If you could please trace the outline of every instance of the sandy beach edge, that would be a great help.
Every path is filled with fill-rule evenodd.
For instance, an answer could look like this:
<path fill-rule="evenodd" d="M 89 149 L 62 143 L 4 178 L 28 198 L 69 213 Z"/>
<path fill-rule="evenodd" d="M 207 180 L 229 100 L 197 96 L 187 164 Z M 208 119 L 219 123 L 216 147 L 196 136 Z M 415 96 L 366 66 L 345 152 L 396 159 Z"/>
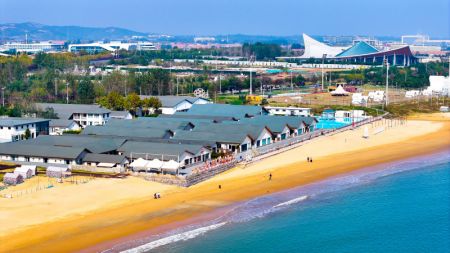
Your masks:
<path fill-rule="evenodd" d="M 230 204 L 317 181 L 356 170 L 362 168 L 415 156 L 428 154 L 448 147 L 449 143 L 447 138 L 450 129 L 448 121 L 442 128 L 432 133 L 419 136 L 387 145 L 382 145 L 358 150 L 358 156 L 353 156 L 348 153 L 338 153 L 316 160 L 312 168 L 296 169 L 304 166 L 305 162 L 297 162 L 290 165 L 273 168 L 274 179 L 268 183 L 266 175 L 260 174 L 251 175 L 238 179 L 224 179 L 220 182 L 225 187 L 222 191 L 217 190 L 217 180 L 213 179 L 176 193 L 171 196 L 161 200 L 159 208 L 152 208 L 147 200 L 106 210 L 100 210 L 78 217 L 51 222 L 44 225 L 15 233 L 2 239 L 1 252 L 70 252 L 77 251 L 90 252 L 97 251 L 131 238 L 139 237 L 143 233 L 147 234 L 151 231 L 161 231 L 188 221 L 201 214 L 222 208 Z"/>

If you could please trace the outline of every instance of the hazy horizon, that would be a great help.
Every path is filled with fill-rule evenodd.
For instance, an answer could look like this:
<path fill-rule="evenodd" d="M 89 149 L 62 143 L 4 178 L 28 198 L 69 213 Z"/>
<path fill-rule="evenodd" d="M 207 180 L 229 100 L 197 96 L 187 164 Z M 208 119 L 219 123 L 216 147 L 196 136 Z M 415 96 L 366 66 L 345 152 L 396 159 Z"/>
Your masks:
<path fill-rule="evenodd" d="M 355 35 L 378 36 L 398 36 L 406 34 L 425 34 L 438 38 L 450 37 L 450 4 L 448 0 L 409 1 L 405 0 L 380 0 L 375 3 L 355 0 L 320 0 L 310 1 L 280 0 L 275 4 L 266 0 L 249 0 L 245 1 L 229 0 L 214 1 L 200 0 L 185 1 L 177 0 L 164 0 L 146 1 L 138 0 L 101 2 L 80 0 L 69 5 L 65 2 L 53 0 L 0 0 L 0 23 L 17 23 L 32 22 L 47 25 L 67 26 L 68 25 L 90 27 L 119 27 L 139 32 L 178 35 L 218 35 L 235 34 L 277 36 L 295 36 L 305 33 L 315 35 Z"/>

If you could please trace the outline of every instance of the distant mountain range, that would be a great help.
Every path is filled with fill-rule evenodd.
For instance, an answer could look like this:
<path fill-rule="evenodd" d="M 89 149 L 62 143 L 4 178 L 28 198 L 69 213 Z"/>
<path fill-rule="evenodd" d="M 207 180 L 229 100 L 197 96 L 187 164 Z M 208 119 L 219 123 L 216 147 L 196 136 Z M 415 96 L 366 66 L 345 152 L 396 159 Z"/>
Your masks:
<path fill-rule="evenodd" d="M 146 36 L 150 34 L 117 27 L 92 27 L 70 26 L 57 26 L 40 24 L 38 23 L 27 22 L 25 23 L 10 23 L 0 24 L 0 41 L 25 41 L 26 35 L 29 41 L 62 40 L 69 41 L 88 41 L 111 40 L 119 40 L 128 39 L 134 36 L 140 36 L 145 37 L 150 40 L 168 42 L 192 42 L 195 36 L 193 35 L 187 35 L 161 36 L 157 35 L 149 37 Z M 300 35 L 296 36 L 277 36 L 255 35 L 235 34 L 233 35 L 219 35 L 215 36 L 216 42 L 241 43 L 247 42 L 251 43 L 260 42 L 281 44 L 285 44 L 298 42 Z"/>
<path fill-rule="evenodd" d="M 27 35 L 29 41 L 56 40 L 72 40 L 70 41 L 79 40 L 83 41 L 94 40 L 109 40 L 130 38 L 133 36 L 146 36 L 146 33 L 138 32 L 131 30 L 122 28 L 114 27 L 97 28 L 91 27 L 69 26 L 55 26 L 28 22 L 26 23 L 12 23 L 0 24 L 0 40 L 5 41 L 15 40 L 18 41 L 24 41 Z"/>
<path fill-rule="evenodd" d="M 193 42 L 195 35 L 174 35 L 170 36 L 140 32 L 128 29 L 115 27 L 92 27 L 70 26 L 57 26 L 40 24 L 38 23 L 27 22 L 25 23 L 10 23 L 0 24 L 0 42 L 9 41 L 25 41 L 26 35 L 29 41 L 43 41 L 48 40 L 81 41 L 81 42 L 107 40 L 124 40 L 132 38 L 134 36 L 140 36 L 144 39 L 157 42 Z M 222 35 L 214 35 L 216 42 L 223 43 L 257 43 L 255 42 L 282 44 L 302 43 L 301 32 L 297 35 L 287 36 L 255 35 L 240 34 Z M 377 38 L 385 41 L 398 40 L 398 38 L 386 36 L 377 36 Z M 320 40 L 325 36 L 314 36 Z M 345 43 L 351 43 L 351 39 Z"/>

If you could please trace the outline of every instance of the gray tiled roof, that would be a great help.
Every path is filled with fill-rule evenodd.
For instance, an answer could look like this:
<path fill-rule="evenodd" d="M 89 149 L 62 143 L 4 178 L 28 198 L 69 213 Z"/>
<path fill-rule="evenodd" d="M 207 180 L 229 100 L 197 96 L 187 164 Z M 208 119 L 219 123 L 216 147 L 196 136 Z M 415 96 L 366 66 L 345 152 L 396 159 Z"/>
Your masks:
<path fill-rule="evenodd" d="M 220 143 L 241 144 L 248 135 L 244 132 L 226 133 L 219 134 L 215 132 L 206 132 L 184 131 L 180 131 L 182 132 L 177 132 L 173 138 L 173 140 L 190 141 L 202 142 L 206 146 L 211 146 L 211 143 Z"/>
<path fill-rule="evenodd" d="M 70 119 L 73 113 L 86 113 L 99 114 L 110 113 L 111 111 L 105 108 L 103 108 L 99 105 L 89 104 L 69 104 L 47 103 L 35 103 L 36 107 L 41 110 L 44 110 L 48 108 L 53 108 L 54 111 L 60 119 Z"/>
<path fill-rule="evenodd" d="M 213 116 L 228 117 L 241 118 L 250 117 L 263 114 L 265 113 L 265 109 L 260 106 L 233 105 L 225 104 L 195 104 L 186 112 L 177 112 L 176 115 L 193 115 L 204 116 L 202 115 Z"/>
<path fill-rule="evenodd" d="M 52 127 L 68 127 L 73 123 L 75 122 L 73 120 L 61 119 L 52 119 L 51 121 L 50 119 L 49 126 Z"/>
<path fill-rule="evenodd" d="M 6 117 L 4 118 L 0 118 L 0 126 L 9 127 L 18 126 L 27 124 L 31 124 L 43 122 L 47 122 L 49 121 L 48 119 L 32 118 Z"/>
<path fill-rule="evenodd" d="M 247 135 L 255 141 L 263 131 L 265 126 L 261 125 L 239 124 L 241 125 L 233 124 L 225 124 L 207 123 L 203 123 L 198 125 L 194 128 L 192 132 L 212 133 L 216 135 L 220 135 L 224 139 L 230 138 L 234 135 L 238 134 Z"/>
<path fill-rule="evenodd" d="M 33 145 L 38 148 L 42 145 L 46 146 L 65 147 L 81 148 L 86 149 L 94 153 L 107 153 L 115 150 L 126 141 L 122 138 L 99 137 L 95 136 L 75 135 L 50 136 L 46 135 L 41 135 L 36 138 L 28 140 L 22 142 Z"/>
<path fill-rule="evenodd" d="M 171 115 L 167 115 L 163 114 L 158 117 L 159 118 L 183 119 L 188 120 L 194 123 L 195 122 L 217 122 L 232 121 L 236 121 L 239 119 L 233 117 L 227 116 L 223 116 L 203 115 L 192 115 L 180 112 L 179 113 Z"/>
<path fill-rule="evenodd" d="M 172 132 L 167 129 L 149 128 L 132 128 L 124 126 L 123 127 L 107 126 L 88 126 L 82 131 L 81 135 L 107 136 L 115 136 L 127 138 L 129 137 L 150 138 L 169 138 Z"/>
<path fill-rule="evenodd" d="M 136 155 L 139 153 L 144 153 L 157 155 L 161 155 L 180 156 L 185 152 L 190 152 L 188 153 L 194 154 L 198 153 L 205 146 L 199 145 L 193 145 L 170 143 L 144 142 L 134 141 L 126 141 L 119 149 L 118 147 L 118 152 L 124 153 L 127 157 L 131 157 L 131 153 L 136 153 Z M 137 157 L 134 154 L 133 158 Z"/>
<path fill-rule="evenodd" d="M 84 148 L 76 147 L 65 147 L 46 145 L 32 145 L 26 142 L 15 142 L 13 143 L 8 143 L 0 144 L 0 154 L 21 156 L 42 157 L 58 158 L 67 159 L 74 159 L 80 156 L 85 150 Z"/>
<path fill-rule="evenodd" d="M 126 158 L 124 155 L 119 155 L 101 154 L 97 154 L 87 153 L 83 158 L 83 162 L 93 162 L 106 163 L 110 163 L 119 164 L 123 162 Z"/>
<path fill-rule="evenodd" d="M 128 116 L 129 112 L 127 111 L 111 111 L 110 113 L 110 117 L 114 117 L 121 118 Z"/>
<path fill-rule="evenodd" d="M 142 117 L 133 120 L 126 120 L 110 119 L 106 125 L 108 127 L 116 127 L 139 128 L 144 128 L 163 129 L 175 131 L 181 129 L 188 129 L 191 122 L 185 119 L 177 119 L 175 120 L 162 118 Z"/>
<path fill-rule="evenodd" d="M 262 115 L 252 118 L 247 118 L 243 119 L 238 122 L 233 122 L 236 124 L 243 124 L 260 125 L 264 125 L 268 127 L 271 131 L 276 133 L 280 132 L 287 126 L 293 129 L 298 128 L 302 122 L 309 126 L 313 120 L 314 122 L 315 117 L 288 116 L 274 116 Z"/>
<path fill-rule="evenodd" d="M 180 103 L 184 101 L 186 101 L 190 103 L 193 103 L 196 99 L 195 97 L 183 96 L 154 96 L 140 95 L 141 99 L 143 99 L 151 97 L 155 97 L 159 99 L 161 101 L 162 107 L 174 107 Z"/>

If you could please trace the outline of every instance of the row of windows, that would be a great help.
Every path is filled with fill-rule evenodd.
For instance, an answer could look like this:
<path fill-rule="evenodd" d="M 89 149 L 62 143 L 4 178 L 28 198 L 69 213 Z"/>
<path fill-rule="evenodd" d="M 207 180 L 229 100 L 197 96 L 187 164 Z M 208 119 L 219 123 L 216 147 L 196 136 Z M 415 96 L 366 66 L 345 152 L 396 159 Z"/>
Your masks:
<path fill-rule="evenodd" d="M 35 127 L 35 124 L 26 124 L 28 125 L 24 125 L 13 127 L 7 127 L 8 130 L 11 130 L 13 128 L 17 129 L 16 130 L 29 128 L 31 127 Z M 6 127 L 2 126 L 0 126 L 0 129 L 4 129 L 5 128 L 6 130 Z"/>

